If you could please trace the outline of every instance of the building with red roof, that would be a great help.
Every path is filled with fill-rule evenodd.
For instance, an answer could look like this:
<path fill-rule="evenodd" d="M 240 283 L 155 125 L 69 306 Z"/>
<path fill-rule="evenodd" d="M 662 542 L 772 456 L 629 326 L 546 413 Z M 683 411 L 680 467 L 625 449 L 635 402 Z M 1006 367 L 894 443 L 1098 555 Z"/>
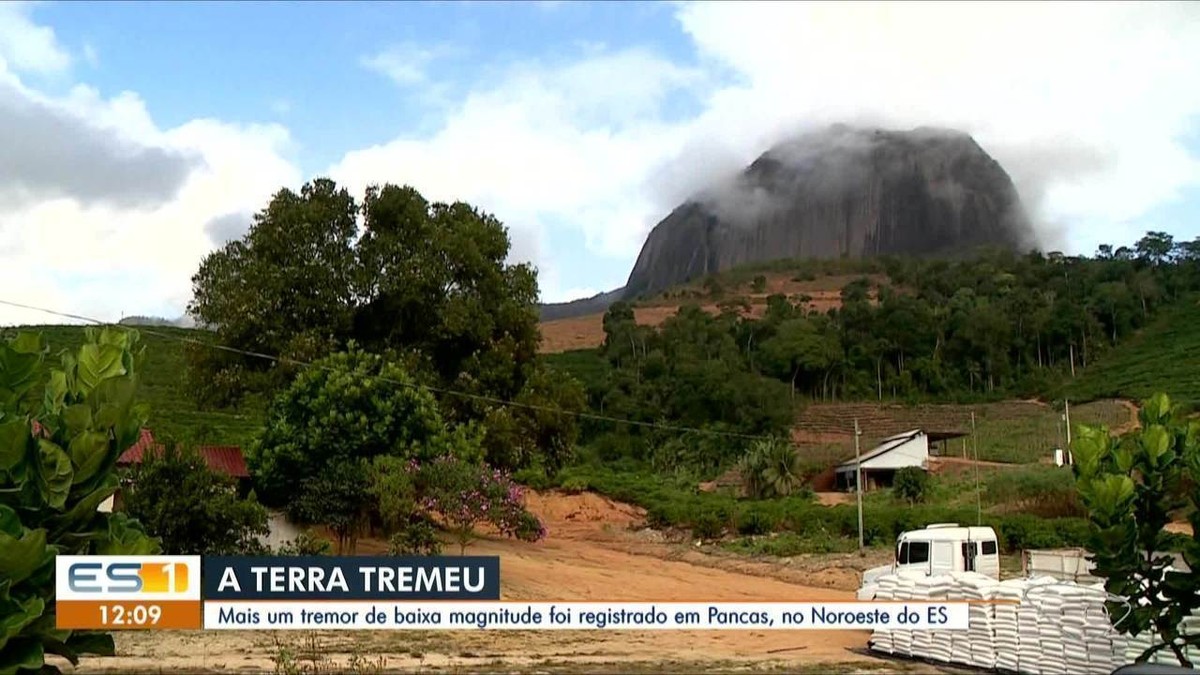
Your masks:
<path fill-rule="evenodd" d="M 236 446 L 220 445 L 196 446 L 196 451 L 212 471 L 232 478 L 235 482 L 236 489 L 241 497 L 249 491 L 250 477 L 244 457 L 240 448 Z M 138 440 L 120 455 L 117 461 L 118 468 L 127 469 L 142 463 L 145 457 L 163 451 L 164 445 L 156 440 L 149 429 L 142 428 Z M 121 491 L 118 492 L 101 506 L 101 510 L 108 511 L 121 510 Z M 122 484 L 128 484 L 128 478 L 122 480 Z"/>
<path fill-rule="evenodd" d="M 210 469 L 239 481 L 250 477 L 241 449 L 237 446 L 219 445 L 205 445 L 196 447 L 197 453 L 203 458 Z M 141 463 L 146 452 L 161 452 L 164 446 L 155 440 L 150 429 L 143 428 L 138 440 L 118 458 L 117 465 L 126 467 Z"/>

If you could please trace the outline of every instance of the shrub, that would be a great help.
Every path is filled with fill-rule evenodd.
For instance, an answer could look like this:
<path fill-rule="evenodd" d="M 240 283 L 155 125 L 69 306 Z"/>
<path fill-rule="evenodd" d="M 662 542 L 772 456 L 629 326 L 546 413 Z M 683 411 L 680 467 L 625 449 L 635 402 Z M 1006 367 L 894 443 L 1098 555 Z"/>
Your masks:
<path fill-rule="evenodd" d="M 316 536 L 309 530 L 303 530 L 292 540 L 282 545 L 275 551 L 275 555 L 286 556 L 306 556 L 327 555 L 331 553 L 332 546 L 328 540 Z"/>
<path fill-rule="evenodd" d="M 752 282 L 752 288 L 753 292 L 760 293 L 765 291 L 767 281 L 765 275 L 756 275 Z"/>
<path fill-rule="evenodd" d="M 1010 553 L 1033 549 L 1076 547 L 1086 545 L 1087 524 L 1085 520 L 1075 518 L 1055 519 L 1049 520 L 1026 514 L 1014 514 L 1005 517 L 1001 520 L 998 533 L 1005 551 Z"/>
<path fill-rule="evenodd" d="M 113 638 L 106 633 L 54 629 L 56 617 L 54 578 L 56 555 L 151 555 L 161 552 L 160 543 L 143 532 L 141 524 L 122 513 L 97 513 L 98 507 L 118 489 L 115 461 L 136 440 L 149 412 L 135 400 L 142 353 L 136 331 L 85 328 L 85 342 L 79 349 L 63 354 L 61 368 L 45 369 L 43 360 L 48 347 L 41 335 L 23 333 L 0 343 L 0 672 L 58 673 L 59 667 L 45 663 L 47 654 L 59 655 L 77 666 L 81 654 L 113 655 Z"/>
<path fill-rule="evenodd" d="M 477 525 L 486 523 L 498 529 L 503 535 L 534 542 L 545 536 L 545 529 L 537 519 L 524 508 L 522 490 L 503 472 L 446 455 L 426 464 L 411 463 L 412 471 L 418 475 L 414 481 L 422 498 L 421 506 L 427 511 L 439 514 L 460 545 L 460 554 L 465 554 L 465 548 L 472 538 Z"/>
<path fill-rule="evenodd" d="M 164 555 L 233 555 L 259 553 L 258 537 L 268 533 L 266 510 L 252 497 L 239 500 L 233 479 L 211 470 L 204 459 L 194 450 L 167 443 L 161 452 L 146 452 L 142 462 L 131 473 L 131 484 L 124 495 L 124 511 L 144 525 L 149 533 L 160 538 Z"/>
<path fill-rule="evenodd" d="M 760 499 L 789 496 L 803 489 L 804 465 L 795 449 L 789 442 L 772 439 L 767 441 L 756 441 L 739 463 L 739 470 L 743 478 L 747 494 L 753 498 Z"/>
<path fill-rule="evenodd" d="M 893 490 L 895 496 L 906 501 L 910 504 L 914 504 L 923 501 L 929 486 L 930 479 L 928 472 L 919 467 L 907 466 L 898 470 L 895 475 Z"/>
<path fill-rule="evenodd" d="M 692 531 L 693 537 L 703 540 L 709 540 L 718 538 L 724 534 L 726 523 L 717 513 L 703 513 L 694 518 L 692 524 Z"/>
<path fill-rule="evenodd" d="M 752 507 L 738 514 L 736 529 L 740 535 L 763 535 L 774 531 L 779 524 L 779 519 L 776 515 L 757 508 Z"/>
<path fill-rule="evenodd" d="M 548 476 L 546 470 L 539 466 L 530 466 L 522 469 L 513 473 L 512 477 L 514 481 L 531 489 L 539 491 L 544 491 L 554 488 L 557 484 L 556 477 L 552 476 Z"/>
<path fill-rule="evenodd" d="M 569 494 L 577 494 L 589 490 L 589 484 L 586 478 L 580 477 L 573 477 L 563 481 L 561 484 L 561 490 Z"/>
<path fill-rule="evenodd" d="M 777 557 L 791 557 L 799 555 L 850 552 L 856 548 L 856 543 L 847 539 L 835 537 L 827 533 L 817 532 L 804 536 L 791 533 L 784 533 L 777 536 L 743 538 L 725 544 L 725 548 L 743 554 Z"/>
<path fill-rule="evenodd" d="M 423 517 L 414 517 L 407 525 L 390 537 L 389 542 L 389 555 L 406 556 L 433 556 L 440 555 L 442 551 L 442 545 L 437 536 L 437 530 L 433 523 Z"/>

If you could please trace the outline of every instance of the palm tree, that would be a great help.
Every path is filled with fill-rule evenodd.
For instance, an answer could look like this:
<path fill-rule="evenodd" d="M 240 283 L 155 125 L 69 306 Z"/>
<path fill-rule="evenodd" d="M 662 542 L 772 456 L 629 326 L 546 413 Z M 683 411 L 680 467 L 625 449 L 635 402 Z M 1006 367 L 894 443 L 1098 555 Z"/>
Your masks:
<path fill-rule="evenodd" d="M 790 443 L 776 439 L 755 441 L 748 452 L 739 463 L 739 467 L 747 494 L 754 498 L 766 498 L 792 495 L 802 484 L 802 468 L 799 456 Z"/>

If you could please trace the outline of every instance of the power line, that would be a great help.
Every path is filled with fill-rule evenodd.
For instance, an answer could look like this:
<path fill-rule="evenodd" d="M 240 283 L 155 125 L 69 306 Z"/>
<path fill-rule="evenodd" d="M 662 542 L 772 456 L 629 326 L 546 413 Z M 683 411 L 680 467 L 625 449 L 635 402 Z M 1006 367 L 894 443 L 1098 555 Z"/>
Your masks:
<path fill-rule="evenodd" d="M 687 433 L 694 433 L 749 440 L 770 440 L 769 436 L 764 436 L 641 421 L 586 412 L 573 411 L 504 399 L 412 382 L 405 382 L 382 376 L 376 375 L 367 377 L 407 388 L 423 389 L 434 393 L 494 404 L 605 422 Z M 251 351 L 159 331 L 142 326 L 136 326 L 135 331 L 166 339 L 269 361 L 278 364 L 286 364 L 338 373 L 347 372 L 342 369 L 286 357 Z M 58 311 L 8 300 L 0 299 L 0 304 L 44 313 L 64 318 L 79 320 L 102 326 L 109 326 L 129 330 L 131 327 L 81 315 Z"/>

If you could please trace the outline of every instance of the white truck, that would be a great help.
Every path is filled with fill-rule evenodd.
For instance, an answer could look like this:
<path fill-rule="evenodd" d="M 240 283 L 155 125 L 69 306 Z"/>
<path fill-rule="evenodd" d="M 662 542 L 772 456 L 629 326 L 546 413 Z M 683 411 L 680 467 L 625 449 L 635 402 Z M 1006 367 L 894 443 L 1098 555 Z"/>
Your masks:
<path fill-rule="evenodd" d="M 884 575 L 893 573 L 927 576 L 944 573 L 970 571 L 999 579 L 1000 565 L 997 535 L 992 527 L 961 526 L 955 523 L 931 524 L 923 529 L 903 532 L 897 540 L 893 564 L 866 570 L 858 596 L 861 601 L 874 599 L 877 588 L 876 580 Z"/>

